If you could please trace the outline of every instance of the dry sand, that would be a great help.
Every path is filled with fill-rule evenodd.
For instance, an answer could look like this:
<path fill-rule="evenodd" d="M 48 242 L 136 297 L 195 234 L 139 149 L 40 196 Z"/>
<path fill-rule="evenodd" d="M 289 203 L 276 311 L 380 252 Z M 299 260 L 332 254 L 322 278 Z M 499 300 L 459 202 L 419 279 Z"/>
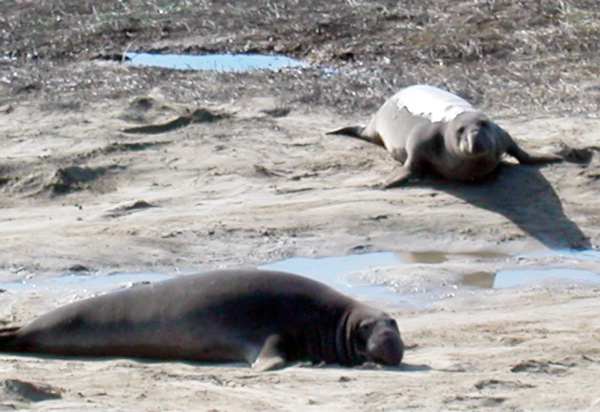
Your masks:
<path fill-rule="evenodd" d="M 470 289 L 455 286 L 465 274 L 519 268 L 567 267 L 598 272 L 598 262 L 547 254 L 548 250 L 600 245 L 600 188 L 596 155 L 586 164 L 566 163 L 537 168 L 506 164 L 496 179 L 481 185 L 467 186 L 428 180 L 384 192 L 369 187 L 389 174 L 396 163 L 383 150 L 355 140 L 323 135 L 330 128 L 365 120 L 303 105 L 290 106 L 269 94 L 243 99 L 204 102 L 201 107 L 223 117 L 212 122 L 194 122 L 179 129 L 152 134 L 122 133 L 123 129 L 167 122 L 200 108 L 166 100 L 160 88 L 148 96 L 107 100 L 72 108 L 43 106 L 32 100 L 4 107 L 0 115 L 1 229 L 0 282 L 35 281 L 75 271 L 101 277 L 112 272 L 176 274 L 213 268 L 249 267 L 291 256 L 329 256 L 368 251 L 422 252 L 439 250 L 454 257 L 442 263 L 415 263 L 361 271 L 355 275 L 374 283 L 392 285 L 400 294 L 397 302 L 373 302 L 395 315 L 408 348 L 401 369 L 356 369 L 295 365 L 275 372 L 255 373 L 244 365 L 206 366 L 172 362 L 143 362 L 132 360 L 70 360 L 0 355 L 0 409 L 65 410 L 326 410 L 330 411 L 428 409 L 600 410 L 600 349 L 600 286 L 570 282 L 534 283 L 511 289 Z M 559 151 L 563 143 L 592 155 L 600 145 L 600 121 L 586 118 L 546 118 L 498 119 L 528 150 Z M 56 306 L 90 295 L 88 290 L 0 292 L 0 322 L 19 325 Z M 524 252 L 541 254 L 530 257 L 517 257 Z M 409 303 L 411 295 L 421 304 Z"/>

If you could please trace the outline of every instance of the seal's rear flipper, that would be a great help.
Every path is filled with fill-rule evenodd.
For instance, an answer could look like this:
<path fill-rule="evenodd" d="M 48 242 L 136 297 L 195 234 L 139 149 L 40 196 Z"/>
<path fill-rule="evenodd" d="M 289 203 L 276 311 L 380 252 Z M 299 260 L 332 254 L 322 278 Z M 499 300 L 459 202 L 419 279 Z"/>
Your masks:
<path fill-rule="evenodd" d="M 348 126 L 325 133 L 328 135 L 342 135 L 349 136 L 355 138 L 375 144 L 380 146 L 385 147 L 380 137 L 369 132 L 365 126 Z"/>
<path fill-rule="evenodd" d="M 281 339 L 279 335 L 271 335 L 266 340 L 261 350 L 256 359 L 252 364 L 252 369 L 261 372 L 263 371 L 279 369 L 285 366 L 286 362 L 280 353 L 278 347 Z"/>
<path fill-rule="evenodd" d="M 344 135 L 361 139 L 365 140 L 367 139 L 363 137 L 361 133 L 364 131 L 365 127 L 363 126 L 349 126 L 330 131 L 325 134 L 332 135 Z"/>
<path fill-rule="evenodd" d="M 12 327 L 0 329 L 0 352 L 14 352 L 16 348 L 15 347 L 15 342 L 17 338 L 17 333 L 20 327 Z"/>

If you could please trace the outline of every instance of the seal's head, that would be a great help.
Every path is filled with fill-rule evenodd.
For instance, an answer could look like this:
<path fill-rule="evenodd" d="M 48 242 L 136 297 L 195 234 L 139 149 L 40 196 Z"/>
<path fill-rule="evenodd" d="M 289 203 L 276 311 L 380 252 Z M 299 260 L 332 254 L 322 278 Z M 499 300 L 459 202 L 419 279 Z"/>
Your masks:
<path fill-rule="evenodd" d="M 365 317 L 357 323 L 353 329 L 351 339 L 354 345 L 355 352 L 367 362 L 371 362 L 391 366 L 396 366 L 401 362 L 403 355 L 404 347 L 396 321 L 381 311 L 380 313 Z"/>
<path fill-rule="evenodd" d="M 496 151 L 496 141 L 492 123 L 489 120 L 483 113 L 475 111 L 469 111 L 462 113 L 450 122 L 446 130 L 446 140 L 454 151 L 462 157 L 469 158 L 473 158 L 485 156 Z"/>

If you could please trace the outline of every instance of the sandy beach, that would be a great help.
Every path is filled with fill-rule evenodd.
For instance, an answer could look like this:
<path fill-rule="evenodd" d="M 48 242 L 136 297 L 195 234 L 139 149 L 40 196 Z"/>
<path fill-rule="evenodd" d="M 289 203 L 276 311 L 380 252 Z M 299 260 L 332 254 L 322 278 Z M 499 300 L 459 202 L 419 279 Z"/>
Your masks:
<path fill-rule="evenodd" d="M 55 55 L 33 36 L 40 58 L 27 58 L 16 36 L 11 48 L 20 55 L 0 61 L 0 285 L 0 326 L 20 325 L 58 306 L 127 284 L 98 287 L 10 288 L 14 284 L 37 285 L 67 275 L 107 279 L 116 274 L 154 274 L 176 276 L 218 268 L 250 268 L 292 257 L 319 258 L 391 251 L 400 263 L 359 268 L 346 274 L 349 280 L 381 286 L 398 299 L 357 297 L 390 312 L 397 321 L 408 351 L 400 368 L 293 365 L 277 371 L 256 373 L 245 365 L 202 365 L 180 362 L 150 362 L 127 359 L 65 359 L 0 354 L 0 410 L 203 410 L 207 411 L 310 410 L 347 411 L 378 410 L 600 410 L 596 377 L 600 375 L 600 282 L 600 214 L 598 77 L 565 78 L 561 86 L 540 88 L 540 96 L 534 96 L 509 74 L 497 73 L 489 61 L 446 60 L 422 72 L 384 66 L 374 44 L 386 48 L 392 27 L 362 42 L 339 37 L 306 50 L 291 47 L 297 37 L 282 35 L 301 2 L 285 2 L 271 36 L 282 36 L 280 52 L 311 62 L 312 67 L 274 72 L 221 73 L 134 67 L 117 60 L 96 58 L 112 53 L 103 37 L 69 37 L 85 53 Z M 398 166 L 385 150 L 358 140 L 324 134 L 337 127 L 365 122 L 392 91 L 409 84 L 429 82 L 472 99 L 530 152 L 563 154 L 568 161 L 541 167 L 523 166 L 508 157 L 495 176 L 480 184 L 462 184 L 427 178 L 387 191 L 372 188 Z M 145 31 L 136 44 L 138 49 L 183 52 L 193 43 L 224 52 L 241 52 L 247 43 L 261 53 L 272 52 L 268 28 L 258 29 L 245 28 L 227 44 L 216 31 L 208 36 L 175 34 L 165 39 Z M 492 287 L 507 271 L 554 269 L 589 273 L 591 281 L 545 278 L 508 287 Z M 383 10 L 348 2 L 332 2 L 354 28 L 356 15 L 383 16 L 378 22 L 403 22 L 400 7 Z M 559 14 L 566 19 L 595 11 L 583 3 Z M 412 4 L 406 19 L 435 15 Z M 575 54 L 581 65 L 598 63 L 598 58 Z M 444 11 L 451 18 L 471 13 L 457 8 Z M 483 77 L 469 75 L 469 69 L 482 66 Z M 66 8 L 63 17 L 88 16 Z M 28 10 L 24 4 L 16 21 L 24 21 Z M 354 53 L 355 59 L 343 60 L 341 50 Z M 240 9 L 222 8 L 234 18 Z M 157 3 L 170 16 L 175 11 Z M 321 21 L 321 31 L 334 30 Z"/>

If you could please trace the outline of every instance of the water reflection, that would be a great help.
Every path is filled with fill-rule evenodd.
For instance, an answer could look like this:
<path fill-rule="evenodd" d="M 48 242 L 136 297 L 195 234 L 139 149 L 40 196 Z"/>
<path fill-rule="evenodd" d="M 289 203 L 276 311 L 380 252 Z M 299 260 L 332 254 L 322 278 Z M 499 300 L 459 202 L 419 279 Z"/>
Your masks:
<path fill-rule="evenodd" d="M 494 287 L 494 283 L 496 274 L 492 272 L 485 272 L 476 272 L 465 275 L 458 283 L 458 285 L 463 286 L 467 286 L 484 288 L 488 288 L 490 289 Z"/>
<path fill-rule="evenodd" d="M 419 252 L 394 252 L 403 263 L 413 263 L 436 264 L 445 262 L 449 260 L 455 260 L 459 259 L 464 260 L 464 258 L 490 261 L 508 258 L 511 256 L 503 253 L 488 251 L 465 252 L 449 253 L 437 251 L 421 251 Z"/>

